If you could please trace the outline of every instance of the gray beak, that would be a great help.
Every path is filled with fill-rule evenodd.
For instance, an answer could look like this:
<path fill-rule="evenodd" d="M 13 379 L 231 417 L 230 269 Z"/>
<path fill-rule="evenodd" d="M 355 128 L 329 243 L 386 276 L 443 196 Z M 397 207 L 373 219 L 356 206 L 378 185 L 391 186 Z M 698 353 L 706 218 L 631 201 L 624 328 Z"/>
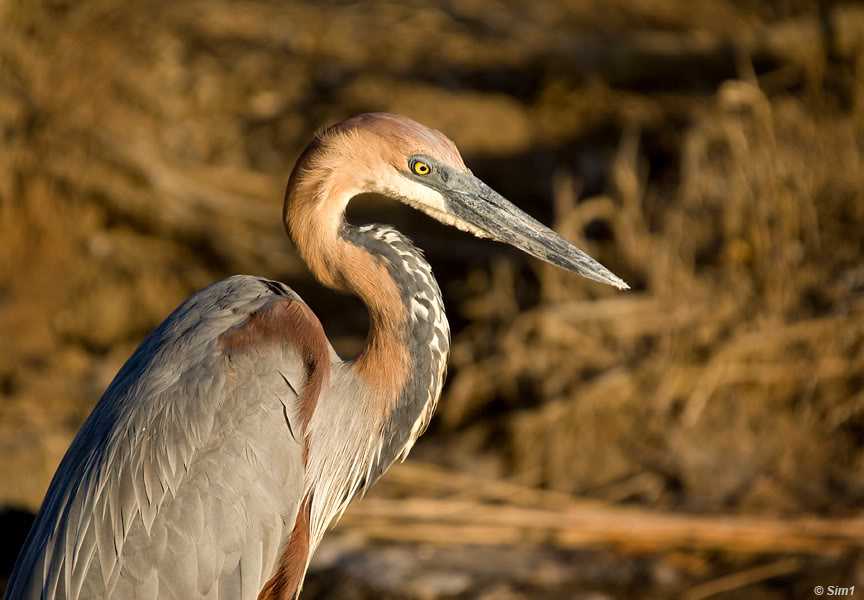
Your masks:
<path fill-rule="evenodd" d="M 451 172 L 446 190 L 441 190 L 446 196 L 450 211 L 459 218 L 488 233 L 491 238 L 511 245 L 535 257 L 584 277 L 622 289 L 629 289 L 628 284 L 582 251 L 508 201 L 473 175 Z"/>

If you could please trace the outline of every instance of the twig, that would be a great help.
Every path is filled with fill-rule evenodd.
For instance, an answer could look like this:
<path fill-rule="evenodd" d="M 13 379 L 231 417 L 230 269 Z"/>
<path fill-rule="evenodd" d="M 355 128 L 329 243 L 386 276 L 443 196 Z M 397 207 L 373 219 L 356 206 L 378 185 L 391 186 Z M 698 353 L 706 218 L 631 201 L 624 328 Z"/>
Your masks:
<path fill-rule="evenodd" d="M 729 575 L 695 586 L 683 593 L 682 600 L 701 600 L 722 593 L 745 587 L 762 581 L 794 572 L 800 569 L 803 564 L 803 560 L 799 558 L 786 558 L 769 564 L 745 570 Z"/>

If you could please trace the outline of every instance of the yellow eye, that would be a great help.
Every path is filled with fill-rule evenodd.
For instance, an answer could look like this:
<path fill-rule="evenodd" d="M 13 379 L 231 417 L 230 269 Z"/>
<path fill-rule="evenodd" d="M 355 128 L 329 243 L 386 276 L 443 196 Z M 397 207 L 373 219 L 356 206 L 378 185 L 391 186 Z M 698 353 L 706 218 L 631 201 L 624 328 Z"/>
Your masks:
<path fill-rule="evenodd" d="M 418 160 L 414 160 L 410 165 L 413 172 L 419 175 L 425 176 L 429 174 L 431 170 L 430 166 L 424 162 Z"/>

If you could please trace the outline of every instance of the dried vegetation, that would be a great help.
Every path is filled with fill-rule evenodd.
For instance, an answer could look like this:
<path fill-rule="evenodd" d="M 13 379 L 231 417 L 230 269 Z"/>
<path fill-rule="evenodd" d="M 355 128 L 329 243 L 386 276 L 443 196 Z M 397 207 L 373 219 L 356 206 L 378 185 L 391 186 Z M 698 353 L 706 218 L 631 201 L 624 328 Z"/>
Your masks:
<path fill-rule="evenodd" d="M 215 278 L 249 271 L 286 280 L 319 312 L 330 334 L 347 353 L 359 345 L 366 322 L 360 306 L 317 290 L 284 239 L 278 216 L 282 187 L 295 158 L 316 126 L 368 109 L 402 112 L 450 133 L 477 174 L 622 275 L 635 289 L 623 295 L 442 228 L 377 198 L 361 202 L 351 218 L 394 222 L 425 248 L 447 297 L 455 334 L 450 379 L 433 428 L 415 450 L 416 463 L 397 467 L 370 497 L 347 513 L 335 541 L 363 550 L 322 553 L 321 572 L 337 570 L 354 583 L 354 596 L 312 578 L 308 595 L 419 598 L 572 598 L 568 590 L 590 588 L 611 596 L 664 597 L 684 591 L 693 599 L 735 590 L 755 598 L 808 596 L 822 573 L 864 585 L 856 557 L 864 545 L 864 527 L 855 513 L 864 496 L 864 11 L 852 3 L 588 0 L 536 3 L 496 0 L 384 3 L 161 1 L 135 5 L 109 0 L 0 1 L 0 481 L 0 503 L 34 509 L 73 434 L 134 344 L 185 296 Z M 387 559 L 358 572 L 345 557 L 372 561 L 371 541 L 426 547 L 446 570 L 449 588 L 404 566 L 405 586 L 368 579 Z M 438 545 L 557 547 L 524 577 L 515 569 L 494 573 L 435 553 Z M 617 549 L 613 558 L 568 553 L 600 545 Z"/>

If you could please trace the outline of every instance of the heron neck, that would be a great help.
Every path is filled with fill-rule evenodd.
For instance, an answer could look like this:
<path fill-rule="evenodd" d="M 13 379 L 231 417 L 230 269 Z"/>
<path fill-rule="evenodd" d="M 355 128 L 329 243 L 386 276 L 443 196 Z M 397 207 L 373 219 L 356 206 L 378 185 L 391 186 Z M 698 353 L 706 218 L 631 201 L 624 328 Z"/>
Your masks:
<path fill-rule="evenodd" d="M 411 403 L 418 394 L 427 399 L 428 390 L 419 388 L 418 380 L 431 380 L 436 401 L 449 348 L 449 333 L 439 290 L 428 264 L 410 241 L 392 228 L 379 225 L 354 226 L 344 221 L 344 208 L 358 190 L 351 185 L 339 185 L 323 173 L 310 173 L 304 178 L 295 170 L 289 182 L 284 210 L 286 230 L 312 273 L 325 286 L 355 295 L 366 305 L 370 318 L 370 327 L 364 349 L 352 363 L 353 370 L 375 393 L 379 417 L 386 420 L 398 404 Z"/>
<path fill-rule="evenodd" d="M 325 527 L 359 489 L 372 485 L 398 457 L 406 455 L 428 423 L 440 393 L 449 346 L 449 336 L 439 291 L 428 264 L 406 238 L 391 228 L 378 225 L 354 226 L 345 223 L 338 231 L 333 254 L 327 259 L 332 270 L 315 273 L 331 287 L 354 294 L 364 302 L 370 313 L 370 328 L 365 347 L 357 359 L 335 365 L 329 393 L 321 400 L 313 421 L 309 469 L 310 489 L 332 485 L 337 487 L 329 494 L 313 494 L 312 513 L 312 541 L 316 545 Z M 339 464 L 340 473 L 334 475 L 326 457 L 336 451 L 352 458 Z M 361 431 L 364 435 L 346 436 L 343 431 Z M 327 448 L 327 453 L 315 451 L 319 448 Z"/>
<path fill-rule="evenodd" d="M 407 237 L 390 227 L 382 225 L 367 225 L 360 227 L 346 225 L 339 233 L 346 243 L 361 248 L 378 263 L 385 266 L 387 285 L 394 284 L 399 297 L 399 322 L 394 330 L 375 330 L 376 326 L 385 321 L 383 314 L 377 317 L 370 306 L 371 326 L 366 348 L 357 363 L 368 356 L 369 364 L 377 368 L 375 344 L 395 333 L 392 342 L 406 351 L 408 368 L 392 407 L 385 418 L 379 465 L 382 473 L 395 458 L 406 456 L 414 442 L 425 429 L 433 413 L 442 388 L 446 363 L 449 353 L 449 327 L 445 314 L 440 290 L 429 265 Z M 374 480 L 375 470 L 369 474 Z"/>

